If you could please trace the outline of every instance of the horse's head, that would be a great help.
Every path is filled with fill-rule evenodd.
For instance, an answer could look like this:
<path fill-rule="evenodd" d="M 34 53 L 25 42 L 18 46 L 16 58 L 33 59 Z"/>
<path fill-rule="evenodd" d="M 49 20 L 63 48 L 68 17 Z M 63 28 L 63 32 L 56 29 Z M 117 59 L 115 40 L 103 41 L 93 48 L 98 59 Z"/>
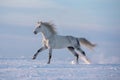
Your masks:
<path fill-rule="evenodd" d="M 49 34 L 56 34 L 57 33 L 54 27 L 54 24 L 53 24 L 49 22 L 37 22 L 36 29 L 35 27 L 34 34 L 40 33 L 38 32 L 41 32 L 48 35 Z"/>
<path fill-rule="evenodd" d="M 35 27 L 34 34 L 40 33 L 38 32 L 42 32 L 41 31 L 42 22 L 37 22 L 36 29 Z"/>

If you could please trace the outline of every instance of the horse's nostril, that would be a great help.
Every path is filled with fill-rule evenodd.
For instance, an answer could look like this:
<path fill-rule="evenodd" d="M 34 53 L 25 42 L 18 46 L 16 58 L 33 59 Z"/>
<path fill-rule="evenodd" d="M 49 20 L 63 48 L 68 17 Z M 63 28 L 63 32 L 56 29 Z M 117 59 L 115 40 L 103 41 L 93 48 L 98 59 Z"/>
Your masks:
<path fill-rule="evenodd" d="M 35 32 L 34 30 L 34 34 L 37 34 L 36 30 Z"/>

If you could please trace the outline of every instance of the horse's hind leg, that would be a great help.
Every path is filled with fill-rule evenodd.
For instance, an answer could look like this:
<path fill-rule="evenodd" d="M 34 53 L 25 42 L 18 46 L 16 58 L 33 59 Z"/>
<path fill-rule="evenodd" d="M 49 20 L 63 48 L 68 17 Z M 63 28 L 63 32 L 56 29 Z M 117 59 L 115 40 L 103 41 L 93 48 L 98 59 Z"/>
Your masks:
<path fill-rule="evenodd" d="M 78 61 L 79 57 L 80 56 L 76 53 L 74 48 L 72 47 L 68 47 L 68 50 L 72 52 L 74 55 L 75 57 L 76 55 L 76 62 L 79 63 Z"/>
<path fill-rule="evenodd" d="M 80 52 L 80 56 L 83 61 L 88 64 L 90 64 L 90 62 L 86 56 L 85 52 L 80 48 L 75 48 Z"/>
<path fill-rule="evenodd" d="M 48 49 L 45 47 L 41 47 L 34 55 L 32 59 L 35 60 L 33 59 L 37 59 L 36 58 L 40 51 L 41 53 L 42 51 Z"/>

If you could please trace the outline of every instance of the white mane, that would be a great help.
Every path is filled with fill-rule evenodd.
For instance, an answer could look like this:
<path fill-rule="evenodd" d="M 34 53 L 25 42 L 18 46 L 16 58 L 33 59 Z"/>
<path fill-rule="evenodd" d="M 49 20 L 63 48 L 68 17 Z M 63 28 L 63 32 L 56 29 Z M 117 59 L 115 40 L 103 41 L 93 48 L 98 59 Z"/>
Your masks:
<path fill-rule="evenodd" d="M 49 22 L 42 22 L 42 26 L 43 24 L 51 33 L 56 34 L 57 34 L 56 29 L 54 26 L 55 26 L 55 25 Z"/>

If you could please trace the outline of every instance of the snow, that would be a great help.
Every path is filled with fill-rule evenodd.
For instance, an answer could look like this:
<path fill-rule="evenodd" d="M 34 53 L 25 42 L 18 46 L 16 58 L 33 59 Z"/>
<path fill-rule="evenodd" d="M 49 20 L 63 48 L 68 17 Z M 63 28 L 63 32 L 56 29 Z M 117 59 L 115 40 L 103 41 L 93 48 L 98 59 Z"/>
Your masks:
<path fill-rule="evenodd" d="M 88 64 L 71 64 L 70 61 L 65 61 L 65 62 L 61 60 L 62 61 L 55 61 L 50 64 L 46 64 L 46 61 L 42 60 L 34 60 L 23 58 L 0 58 L 0 80 L 120 80 L 120 64 Z"/>

